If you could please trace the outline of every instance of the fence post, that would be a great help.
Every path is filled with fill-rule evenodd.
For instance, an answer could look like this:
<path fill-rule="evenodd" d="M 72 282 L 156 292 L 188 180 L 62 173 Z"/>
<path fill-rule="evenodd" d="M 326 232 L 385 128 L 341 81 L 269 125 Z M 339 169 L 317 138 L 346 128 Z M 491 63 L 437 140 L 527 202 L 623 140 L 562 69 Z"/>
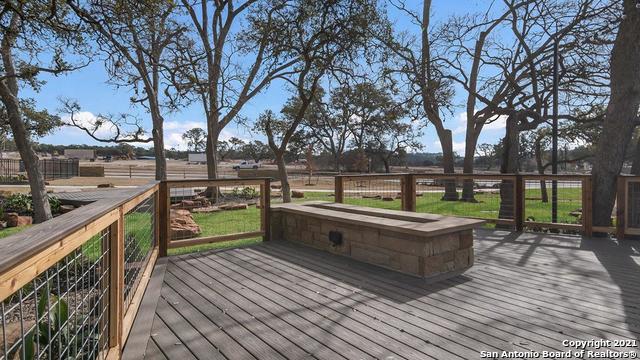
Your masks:
<path fill-rule="evenodd" d="M 403 198 L 402 210 L 406 211 L 415 212 L 416 210 L 416 179 L 414 174 L 405 174 L 402 178 L 403 183 L 402 190 L 402 200 Z"/>
<path fill-rule="evenodd" d="M 110 274 L 109 279 L 110 286 L 109 291 L 109 347 L 113 348 L 122 349 L 122 342 L 124 307 L 124 233 L 124 215 L 121 207 L 119 210 L 120 215 L 118 221 L 114 223 L 110 226 L 109 241 Z"/>
<path fill-rule="evenodd" d="M 520 175 L 514 175 L 514 213 L 515 227 L 516 231 L 523 231 L 524 227 L 524 218 L 525 210 L 524 212 L 525 189 L 524 178 Z"/>
<path fill-rule="evenodd" d="M 593 233 L 592 194 L 592 177 L 589 175 L 583 178 L 582 185 L 582 211 L 583 235 L 589 237 L 591 237 Z"/>
<path fill-rule="evenodd" d="M 334 201 L 337 203 L 343 203 L 344 201 L 344 180 L 341 174 L 334 177 Z"/>
<path fill-rule="evenodd" d="M 129 165 L 129 177 L 131 180 L 132 176 L 132 165 Z"/>
<path fill-rule="evenodd" d="M 263 241 L 267 241 L 271 240 L 270 225 L 270 200 L 271 196 L 270 191 L 270 178 L 265 179 L 263 184 L 260 185 L 261 201 L 261 229 L 263 232 Z"/>
<path fill-rule="evenodd" d="M 158 208 L 159 206 L 158 216 L 158 221 L 160 225 L 159 229 L 158 256 L 163 257 L 167 256 L 167 251 L 170 234 L 170 189 L 166 181 L 160 182 Z"/>
<path fill-rule="evenodd" d="M 626 180 L 624 176 L 619 175 L 617 179 L 617 190 L 616 213 L 616 236 L 619 240 L 623 239 L 625 235 L 626 221 L 626 200 L 627 184 Z"/>

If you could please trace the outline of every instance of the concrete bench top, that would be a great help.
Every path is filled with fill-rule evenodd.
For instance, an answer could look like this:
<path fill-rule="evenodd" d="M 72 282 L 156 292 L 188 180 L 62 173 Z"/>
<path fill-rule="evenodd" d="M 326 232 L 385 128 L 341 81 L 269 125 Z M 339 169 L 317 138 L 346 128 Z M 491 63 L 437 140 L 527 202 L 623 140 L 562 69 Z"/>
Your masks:
<path fill-rule="evenodd" d="M 434 236 L 478 227 L 483 224 L 484 220 L 421 213 L 365 207 L 353 205 L 320 201 L 308 201 L 310 202 L 298 203 L 274 204 L 270 208 L 276 212 L 280 211 L 300 214 L 340 222 L 403 233 L 422 236 Z"/>

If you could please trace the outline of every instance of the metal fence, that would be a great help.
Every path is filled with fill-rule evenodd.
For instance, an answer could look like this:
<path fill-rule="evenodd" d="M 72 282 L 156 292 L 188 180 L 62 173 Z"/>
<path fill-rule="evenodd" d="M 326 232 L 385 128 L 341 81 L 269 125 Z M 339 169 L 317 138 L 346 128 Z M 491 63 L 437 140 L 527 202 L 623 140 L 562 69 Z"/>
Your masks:
<path fill-rule="evenodd" d="M 359 175 L 337 176 L 335 184 L 335 201 L 373 207 L 485 219 L 488 223 L 517 230 L 580 232 L 590 236 L 593 231 L 591 209 L 591 177 L 587 175 L 538 175 L 490 174 L 389 174 L 385 175 Z"/>
<path fill-rule="evenodd" d="M 45 180 L 67 179 L 79 175 L 79 161 L 76 159 L 41 159 L 39 162 L 39 167 Z M 24 163 L 22 160 L 12 159 L 0 159 L 0 182 L 14 182 L 26 179 L 27 175 Z"/>

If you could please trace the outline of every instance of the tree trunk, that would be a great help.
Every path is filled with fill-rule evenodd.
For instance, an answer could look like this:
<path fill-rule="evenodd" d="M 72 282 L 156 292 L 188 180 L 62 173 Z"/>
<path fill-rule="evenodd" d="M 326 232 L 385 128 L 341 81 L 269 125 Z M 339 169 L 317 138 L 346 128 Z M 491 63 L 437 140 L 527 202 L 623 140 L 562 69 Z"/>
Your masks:
<path fill-rule="evenodd" d="M 593 170 L 593 225 L 598 226 L 609 226 L 611 222 L 611 215 L 616 195 L 616 178 L 622 168 L 627 147 L 631 139 L 640 103 L 640 47 L 640 12 L 636 7 L 636 0 L 624 0 L 625 15 L 621 23 L 612 51 L 610 71 L 610 82 L 611 94 L 601 136 L 598 145 Z"/>
<path fill-rule="evenodd" d="M 33 219 L 34 223 L 40 223 L 52 218 L 52 215 L 48 198 L 46 191 L 45 181 L 39 165 L 39 160 L 37 155 L 33 150 L 26 127 L 22 120 L 22 115 L 16 95 L 7 96 L 3 93 L 2 99 L 6 109 L 10 126 L 16 146 L 25 165 L 25 169 L 27 173 L 33 204 L 34 217 Z"/>
<path fill-rule="evenodd" d="M 503 156 L 501 164 L 501 173 L 506 174 L 514 174 L 518 173 L 518 165 L 519 133 L 518 129 L 519 113 L 513 113 L 507 119 L 506 124 L 505 135 L 503 143 Z M 500 191 L 500 198 L 499 219 L 514 219 L 515 204 L 514 193 L 515 183 L 506 180 L 501 182 Z"/>
<path fill-rule="evenodd" d="M 474 170 L 474 164 L 475 150 L 477 142 L 477 137 L 472 129 L 467 128 L 467 132 L 463 168 L 463 174 L 473 174 Z M 464 180 L 463 185 L 463 189 L 461 199 L 462 201 L 471 202 L 477 202 L 474 196 L 474 180 Z"/>
<path fill-rule="evenodd" d="M 542 161 L 542 155 L 541 142 L 537 139 L 534 144 L 534 152 L 538 174 L 544 175 L 544 167 Z M 548 194 L 546 186 L 546 180 L 540 180 L 541 201 L 544 203 L 548 203 Z"/>
<path fill-rule="evenodd" d="M 384 166 L 386 174 L 391 172 L 390 167 L 390 162 L 388 158 L 382 157 L 382 159 Z"/>
<path fill-rule="evenodd" d="M 443 155 L 443 167 L 444 173 L 451 174 L 455 173 L 454 155 L 453 150 L 452 134 L 450 130 L 446 129 L 443 129 L 437 132 L 441 143 Z M 458 201 L 458 195 L 455 180 L 445 180 L 444 183 L 445 191 L 441 200 L 448 201 Z"/>
<path fill-rule="evenodd" d="M 163 130 L 163 119 L 161 118 L 154 121 L 153 136 L 154 148 L 155 162 L 156 168 L 155 175 L 155 179 L 159 181 L 167 179 L 167 172 L 166 157 L 164 145 Z"/>
<path fill-rule="evenodd" d="M 633 156 L 631 171 L 631 174 L 636 175 L 640 175 L 640 138 L 639 136 L 635 149 Z"/>
<path fill-rule="evenodd" d="M 290 185 L 288 181 L 288 174 L 286 169 L 286 165 L 284 159 L 284 155 L 285 151 L 274 151 L 274 154 L 278 170 L 281 186 L 281 190 L 284 204 L 291 202 L 291 198 Z"/>

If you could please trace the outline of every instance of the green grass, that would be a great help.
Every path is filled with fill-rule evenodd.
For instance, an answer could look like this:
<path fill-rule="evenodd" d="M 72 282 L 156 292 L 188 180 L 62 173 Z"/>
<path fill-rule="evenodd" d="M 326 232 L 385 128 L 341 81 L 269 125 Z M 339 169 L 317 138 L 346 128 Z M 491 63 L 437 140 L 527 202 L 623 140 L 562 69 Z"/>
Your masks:
<path fill-rule="evenodd" d="M 456 201 L 441 201 L 443 192 L 428 192 L 416 198 L 416 212 L 458 216 L 465 216 L 492 219 L 498 219 L 500 196 L 497 189 L 492 192 L 483 192 L 476 195 L 476 203 Z M 197 224 L 201 227 L 203 237 L 243 232 L 256 231 L 260 229 L 260 210 L 253 205 L 245 210 L 222 211 L 213 213 L 196 214 L 192 215 Z M 581 188 L 560 188 L 558 192 L 558 221 L 564 223 L 578 223 L 578 219 L 568 213 L 581 208 Z M 540 200 L 540 189 L 526 189 L 525 194 L 525 218 L 530 218 L 538 222 L 551 222 L 551 202 L 544 203 Z M 200 245 L 170 250 L 169 253 L 173 255 L 233 247 L 253 245 L 261 241 L 260 237 L 210 244 Z M 146 239 L 150 228 L 149 215 L 141 213 L 131 213 L 126 215 L 127 231 L 127 236 L 134 236 L 138 239 Z M 400 209 L 400 200 L 384 201 L 377 199 L 345 198 L 345 202 L 349 204 L 396 210 Z M 96 242 L 101 238 L 98 234 L 83 246 L 83 251 L 89 259 L 95 259 L 100 253 L 100 248 Z M 301 199 L 292 199 L 296 202 L 318 200 L 331 201 L 335 199 L 327 192 L 305 191 L 305 197 Z M 0 239 L 24 230 L 28 227 L 0 229 Z M 148 251 L 150 244 L 145 240 L 141 240 L 139 247 L 143 251 Z M 271 202 L 276 203 L 281 201 L 274 198 Z M 549 186 L 549 197 L 552 192 Z"/>
<path fill-rule="evenodd" d="M 15 227 L 7 228 L 0 230 L 0 239 L 3 238 L 7 237 L 20 232 L 30 227 L 30 225 L 25 225 L 27 226 Z"/>

